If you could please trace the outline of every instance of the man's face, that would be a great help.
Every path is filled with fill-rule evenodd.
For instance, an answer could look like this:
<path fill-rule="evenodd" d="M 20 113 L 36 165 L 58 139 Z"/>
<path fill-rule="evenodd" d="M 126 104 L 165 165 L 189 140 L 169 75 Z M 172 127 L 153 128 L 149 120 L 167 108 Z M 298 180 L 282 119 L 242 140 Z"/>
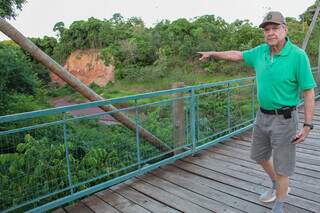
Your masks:
<path fill-rule="evenodd" d="M 269 24 L 268 24 L 263 28 L 264 32 L 265 42 L 269 44 L 271 46 L 276 46 L 281 43 L 280 42 L 284 40 L 287 34 L 288 30 L 286 25 L 273 24 L 271 23 Z"/>

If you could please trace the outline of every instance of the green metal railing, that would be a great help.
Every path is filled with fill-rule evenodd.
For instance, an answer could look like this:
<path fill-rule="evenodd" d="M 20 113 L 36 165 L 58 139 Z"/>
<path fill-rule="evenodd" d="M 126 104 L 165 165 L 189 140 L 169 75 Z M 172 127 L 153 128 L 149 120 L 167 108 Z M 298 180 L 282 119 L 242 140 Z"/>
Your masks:
<path fill-rule="evenodd" d="M 257 107 L 255 77 L 246 78 L 209 84 L 205 84 L 155 92 L 107 100 L 5 116 L 0 116 L 0 211 L 6 212 L 15 211 L 27 211 L 34 212 L 45 211 L 111 186 L 154 169 L 158 167 L 195 153 L 227 138 L 240 133 L 252 127 Z M 169 150 L 162 151 L 139 136 L 139 128 L 144 128 L 165 143 Z M 122 112 L 136 123 L 136 131 L 129 130 L 110 117 L 116 112 Z M 96 107 L 113 104 L 119 109 L 110 112 L 98 111 Z M 178 105 L 182 111 L 182 116 L 176 116 L 176 109 Z M 314 69 L 315 78 L 320 82 L 319 72 Z M 83 111 L 92 109 L 94 113 L 83 114 L 78 111 Z M 319 88 L 316 93 L 319 97 Z"/>

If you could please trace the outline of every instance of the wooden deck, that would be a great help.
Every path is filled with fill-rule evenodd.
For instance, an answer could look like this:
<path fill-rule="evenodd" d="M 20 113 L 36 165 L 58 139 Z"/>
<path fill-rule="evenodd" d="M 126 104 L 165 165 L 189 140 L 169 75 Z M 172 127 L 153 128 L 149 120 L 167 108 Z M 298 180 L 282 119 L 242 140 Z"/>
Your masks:
<path fill-rule="evenodd" d="M 239 136 L 228 140 L 202 152 L 196 156 L 191 156 L 170 165 L 162 167 L 150 173 L 97 193 L 90 197 L 86 198 L 75 204 L 59 208 L 54 212 L 152 212 L 189 212 L 193 213 L 206 212 L 247 212 L 251 213 L 270 212 L 271 204 L 265 204 L 258 201 L 258 195 L 268 188 L 271 184 L 269 179 L 259 166 L 249 159 L 250 139 L 251 130 Z M 286 201 L 286 211 L 290 213 L 305 212 L 320 212 L 320 101 L 317 101 L 314 120 L 315 128 L 304 143 L 297 146 L 297 163 L 296 172 L 290 181 L 291 191 Z"/>

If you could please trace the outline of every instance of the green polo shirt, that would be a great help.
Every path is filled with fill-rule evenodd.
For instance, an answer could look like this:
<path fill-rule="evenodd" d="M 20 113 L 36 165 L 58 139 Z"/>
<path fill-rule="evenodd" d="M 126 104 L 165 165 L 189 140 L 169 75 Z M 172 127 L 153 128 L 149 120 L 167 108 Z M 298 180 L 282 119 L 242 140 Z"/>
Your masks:
<path fill-rule="evenodd" d="M 245 63 L 255 68 L 256 76 L 258 101 L 261 107 L 269 110 L 276 109 L 286 106 L 296 106 L 300 101 L 300 91 L 307 90 L 316 87 L 316 84 L 313 77 L 308 57 L 304 50 L 295 45 L 286 37 L 287 42 L 282 50 L 271 58 L 270 55 L 270 49 L 268 44 L 263 44 L 251 49 L 242 52 Z"/>

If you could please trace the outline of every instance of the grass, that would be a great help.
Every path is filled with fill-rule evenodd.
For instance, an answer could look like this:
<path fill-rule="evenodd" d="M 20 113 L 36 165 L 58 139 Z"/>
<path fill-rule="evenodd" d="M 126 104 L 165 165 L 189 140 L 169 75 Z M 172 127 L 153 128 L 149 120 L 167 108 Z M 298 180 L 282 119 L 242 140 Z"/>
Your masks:
<path fill-rule="evenodd" d="M 102 96 L 106 99 L 117 98 L 127 96 L 155 91 L 170 89 L 172 88 L 172 83 L 177 82 L 183 82 L 186 86 L 217 82 L 246 77 L 249 75 L 247 72 L 241 72 L 237 74 L 228 75 L 221 73 L 214 73 L 210 74 L 201 72 L 192 72 L 184 73 L 180 71 L 172 72 L 169 76 L 159 79 L 152 80 L 146 81 L 138 81 L 120 80 L 113 83 L 109 83 L 104 87 L 102 88 L 95 85 L 90 86 L 95 92 Z M 74 91 L 73 89 L 66 85 L 66 86 L 55 88 L 51 93 L 53 97 L 59 97 L 68 96 L 68 101 L 83 102 L 87 100 L 80 94 Z M 152 98 L 144 99 L 139 101 L 140 104 L 153 102 L 161 100 L 166 97 L 154 97 Z"/>
<path fill-rule="evenodd" d="M 243 78 L 241 77 L 246 77 L 249 75 L 246 73 L 241 73 L 237 75 L 226 75 L 220 74 L 216 75 L 199 73 L 201 74 L 188 73 L 190 74 L 185 74 L 177 76 L 169 76 L 171 77 L 145 82 L 130 82 L 125 80 L 119 81 L 115 83 L 111 83 L 105 86 L 104 90 L 103 95 L 106 99 L 113 98 L 121 97 L 125 96 L 148 92 L 155 91 L 170 89 L 172 88 L 171 84 L 175 82 L 184 82 L 186 86 L 192 85 L 196 85 L 206 83 L 225 81 L 232 79 Z"/>

